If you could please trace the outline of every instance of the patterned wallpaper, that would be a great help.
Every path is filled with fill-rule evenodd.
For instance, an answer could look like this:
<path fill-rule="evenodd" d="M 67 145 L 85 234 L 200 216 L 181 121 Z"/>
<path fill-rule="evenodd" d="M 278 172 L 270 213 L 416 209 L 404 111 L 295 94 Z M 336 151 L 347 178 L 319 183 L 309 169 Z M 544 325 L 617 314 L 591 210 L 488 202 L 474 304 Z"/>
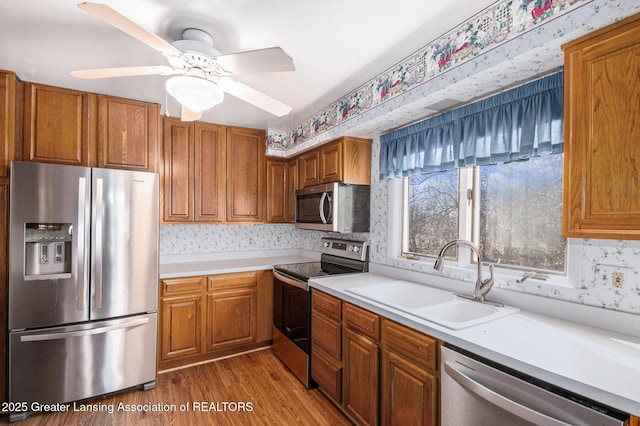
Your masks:
<path fill-rule="evenodd" d="M 461 64 L 486 53 L 490 50 L 539 26 L 592 0 L 501 0 L 427 45 L 402 61 L 312 116 L 290 131 L 268 130 L 267 137 L 268 150 L 287 150 L 414 88 L 440 75 Z"/>

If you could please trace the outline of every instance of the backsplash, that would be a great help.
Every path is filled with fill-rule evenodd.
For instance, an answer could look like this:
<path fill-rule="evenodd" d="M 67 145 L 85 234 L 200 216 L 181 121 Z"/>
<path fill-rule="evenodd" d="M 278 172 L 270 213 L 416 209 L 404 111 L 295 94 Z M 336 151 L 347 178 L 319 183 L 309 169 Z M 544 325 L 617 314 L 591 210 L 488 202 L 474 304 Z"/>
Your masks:
<path fill-rule="evenodd" d="M 205 225 L 189 224 L 187 225 L 172 225 L 160 227 L 160 255 L 220 253 L 254 251 L 275 250 L 295 248 L 319 252 L 320 239 L 326 236 L 345 239 L 355 239 L 361 241 L 367 241 L 369 233 L 357 234 L 339 234 L 297 229 L 291 224 L 228 225 Z"/>
<path fill-rule="evenodd" d="M 160 255 L 191 254 L 233 252 L 271 250 L 294 248 L 300 248 L 303 244 L 299 233 L 292 232 L 295 228 L 291 225 L 205 225 L 190 224 L 186 225 L 160 226 Z"/>

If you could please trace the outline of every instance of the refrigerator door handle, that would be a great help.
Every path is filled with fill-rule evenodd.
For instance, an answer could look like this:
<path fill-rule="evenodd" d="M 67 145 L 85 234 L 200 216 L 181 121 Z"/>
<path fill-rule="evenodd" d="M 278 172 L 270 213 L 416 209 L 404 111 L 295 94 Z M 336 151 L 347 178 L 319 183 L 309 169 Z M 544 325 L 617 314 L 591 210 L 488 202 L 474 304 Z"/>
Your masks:
<path fill-rule="evenodd" d="M 85 252 L 86 248 L 85 236 L 86 218 L 85 208 L 86 202 L 86 178 L 80 177 L 78 184 L 78 218 L 77 241 L 77 260 L 76 258 L 78 275 L 77 280 L 77 311 L 84 311 L 85 288 L 88 278 L 86 263 L 86 256 Z"/>
<path fill-rule="evenodd" d="M 104 207 L 103 184 L 104 183 L 102 178 L 96 178 L 96 187 L 95 204 L 96 208 L 95 223 L 95 243 L 94 270 L 95 308 L 98 309 L 102 307 L 102 286 L 103 248 L 103 235 Z"/>
<path fill-rule="evenodd" d="M 116 330 L 137 327 L 149 323 L 149 317 L 141 318 L 122 323 L 92 329 L 73 331 L 53 333 L 28 335 L 19 337 L 21 342 L 27 342 L 44 341 L 65 339 L 75 337 L 80 337 L 110 332 Z"/>

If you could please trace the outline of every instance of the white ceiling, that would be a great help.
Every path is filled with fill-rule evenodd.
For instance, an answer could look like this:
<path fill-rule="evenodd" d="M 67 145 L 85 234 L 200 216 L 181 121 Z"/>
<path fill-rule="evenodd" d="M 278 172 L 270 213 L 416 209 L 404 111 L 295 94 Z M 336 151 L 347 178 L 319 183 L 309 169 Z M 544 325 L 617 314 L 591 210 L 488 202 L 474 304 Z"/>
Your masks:
<path fill-rule="evenodd" d="M 325 0 L 321 2 L 289 0 L 103 0 L 109 6 L 170 42 L 179 39 L 183 29 L 193 27 L 205 30 L 213 36 L 215 46 L 222 54 L 275 46 L 280 46 L 294 59 L 296 72 L 236 76 L 239 80 L 294 107 L 288 116 L 279 118 L 227 95 L 223 103 L 204 113 L 203 121 L 259 128 L 289 129 L 489 5 L 496 0 L 444 0 L 440 1 L 410 0 Z M 160 103 L 165 108 L 165 76 L 151 76 L 88 80 L 79 80 L 70 76 L 71 70 L 142 65 L 166 65 L 166 59 L 151 48 L 77 8 L 75 0 L 0 0 L 0 69 L 12 70 L 23 80 Z M 169 99 L 169 114 L 179 115 L 179 104 Z"/>

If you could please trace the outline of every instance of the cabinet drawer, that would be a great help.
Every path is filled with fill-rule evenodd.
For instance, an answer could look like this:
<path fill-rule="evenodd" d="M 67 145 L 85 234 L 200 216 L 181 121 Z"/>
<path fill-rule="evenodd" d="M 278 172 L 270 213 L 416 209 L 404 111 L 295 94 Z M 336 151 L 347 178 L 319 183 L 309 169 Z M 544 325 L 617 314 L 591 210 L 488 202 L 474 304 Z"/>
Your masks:
<path fill-rule="evenodd" d="M 341 312 L 341 300 L 339 299 L 317 290 L 313 290 L 312 295 L 312 309 L 322 311 L 326 315 L 338 322 L 341 322 L 342 317 Z"/>
<path fill-rule="evenodd" d="M 321 347 L 330 355 L 337 359 L 341 359 L 341 343 L 342 339 L 341 324 L 330 319 L 314 311 L 312 314 L 312 329 L 311 333 L 313 346 L 317 345 Z"/>
<path fill-rule="evenodd" d="M 225 289 L 239 288 L 255 286 L 257 285 L 257 272 L 254 271 L 250 272 L 212 275 L 207 277 L 207 292 Z"/>
<path fill-rule="evenodd" d="M 437 340 L 400 324 L 385 319 L 383 327 L 384 340 L 386 348 L 392 350 L 402 353 L 404 357 L 419 366 L 436 371 L 438 367 L 437 358 L 437 350 L 438 344 Z"/>
<path fill-rule="evenodd" d="M 312 365 L 311 376 L 318 384 L 321 389 L 337 403 L 340 404 L 342 396 L 342 366 L 337 362 L 328 356 L 320 349 L 313 347 L 312 350 Z"/>
<path fill-rule="evenodd" d="M 344 312 L 346 326 L 359 332 L 377 341 L 380 337 L 380 318 L 378 315 L 353 305 L 346 302 Z"/>
<path fill-rule="evenodd" d="M 203 281 L 203 277 L 188 277 L 184 278 L 178 278 L 161 280 L 161 292 L 162 296 L 166 296 L 173 295 L 191 293 L 197 293 L 201 292 Z"/>

